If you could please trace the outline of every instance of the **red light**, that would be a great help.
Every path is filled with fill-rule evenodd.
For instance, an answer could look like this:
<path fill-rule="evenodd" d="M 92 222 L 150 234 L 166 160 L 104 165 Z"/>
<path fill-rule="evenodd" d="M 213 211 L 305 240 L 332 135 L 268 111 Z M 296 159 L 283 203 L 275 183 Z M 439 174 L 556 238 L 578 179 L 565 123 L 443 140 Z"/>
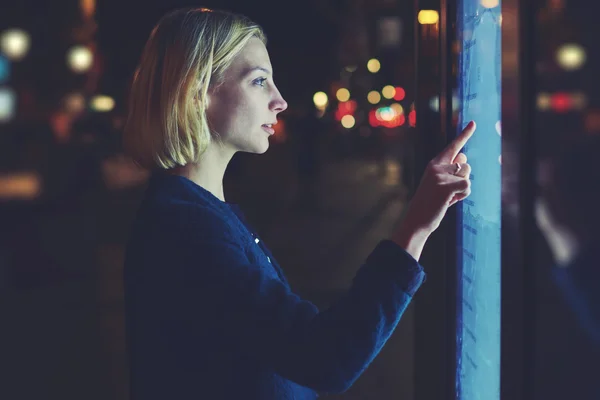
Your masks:
<path fill-rule="evenodd" d="M 339 106 L 340 110 L 342 110 L 347 114 L 353 114 L 357 107 L 357 104 L 355 100 L 348 100 L 350 101 L 340 103 Z"/>
<path fill-rule="evenodd" d="M 379 125 L 379 121 L 377 119 L 376 114 L 376 110 L 371 110 L 369 113 L 369 123 L 372 127 L 376 127 Z"/>
<path fill-rule="evenodd" d="M 357 107 L 357 104 L 355 100 L 350 100 L 346 102 L 340 102 L 337 109 L 335 113 L 335 116 L 336 120 L 341 121 L 342 117 L 346 115 L 353 115 Z"/>
<path fill-rule="evenodd" d="M 397 126 L 401 126 L 405 124 L 406 120 L 405 116 L 403 114 L 398 117 Z"/>
<path fill-rule="evenodd" d="M 403 100 L 404 99 L 406 94 L 404 89 L 401 87 L 395 87 L 396 91 L 394 96 L 394 100 L 399 101 Z"/>
<path fill-rule="evenodd" d="M 416 112 L 417 111 L 414 110 L 410 111 L 408 117 L 409 121 L 409 125 L 413 127 L 417 126 L 416 125 Z"/>
<path fill-rule="evenodd" d="M 569 94 L 564 93 L 557 93 L 551 96 L 551 106 L 555 111 L 560 113 L 568 111 L 571 107 L 571 103 Z"/>

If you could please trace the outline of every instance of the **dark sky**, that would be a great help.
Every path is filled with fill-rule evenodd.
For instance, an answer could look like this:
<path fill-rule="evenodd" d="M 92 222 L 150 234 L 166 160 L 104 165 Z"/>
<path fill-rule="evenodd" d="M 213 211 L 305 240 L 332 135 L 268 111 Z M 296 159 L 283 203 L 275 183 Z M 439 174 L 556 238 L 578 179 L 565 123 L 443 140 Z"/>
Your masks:
<path fill-rule="evenodd" d="M 334 45 L 336 32 L 332 25 L 314 8 L 313 0 L 296 1 L 254 0 L 249 1 L 229 0 L 194 2 L 177 0 L 98 0 L 97 19 L 99 27 L 98 38 L 109 69 L 103 84 L 114 90 L 119 90 L 129 79 L 139 58 L 143 46 L 152 28 L 161 16 L 172 9 L 191 6 L 224 9 L 245 14 L 264 27 L 269 41 L 268 47 L 274 69 L 276 82 L 285 97 L 290 101 L 310 101 L 311 94 L 316 90 L 322 89 L 334 62 L 332 49 Z"/>

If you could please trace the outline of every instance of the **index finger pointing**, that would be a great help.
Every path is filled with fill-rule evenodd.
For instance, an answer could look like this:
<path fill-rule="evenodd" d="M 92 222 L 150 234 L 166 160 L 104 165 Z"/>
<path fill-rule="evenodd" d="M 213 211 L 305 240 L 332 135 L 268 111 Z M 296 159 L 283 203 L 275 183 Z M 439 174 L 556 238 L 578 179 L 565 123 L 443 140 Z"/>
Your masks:
<path fill-rule="evenodd" d="M 471 121 L 464 129 L 459 136 L 450 143 L 442 152 L 438 157 L 438 161 L 442 163 L 451 163 L 456 158 L 460 151 L 465 145 L 476 130 L 476 125 L 474 121 Z"/>

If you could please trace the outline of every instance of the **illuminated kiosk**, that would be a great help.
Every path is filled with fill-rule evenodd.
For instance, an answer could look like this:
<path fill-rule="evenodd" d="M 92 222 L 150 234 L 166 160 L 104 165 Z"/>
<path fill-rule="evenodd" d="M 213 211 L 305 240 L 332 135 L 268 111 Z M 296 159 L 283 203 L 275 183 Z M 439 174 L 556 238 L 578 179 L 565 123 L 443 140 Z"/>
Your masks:
<path fill-rule="evenodd" d="M 532 400 L 532 375 L 533 305 L 533 290 L 532 235 L 528 234 L 533 228 L 533 156 L 531 120 L 525 117 L 533 114 L 533 88 L 525 84 L 533 81 L 533 63 L 529 60 L 532 36 L 524 27 L 533 30 L 533 10 L 515 0 L 416 0 L 417 92 L 418 170 L 421 174 L 427 164 L 471 119 L 477 122 L 477 131 L 464 150 L 472 167 L 472 195 L 450 210 L 442 226 L 430 239 L 421 260 L 428 272 L 428 278 L 415 300 L 415 400 L 469 400 Z M 510 159 L 510 169 L 501 163 L 503 159 Z M 506 178 L 517 183 L 509 188 Z"/>

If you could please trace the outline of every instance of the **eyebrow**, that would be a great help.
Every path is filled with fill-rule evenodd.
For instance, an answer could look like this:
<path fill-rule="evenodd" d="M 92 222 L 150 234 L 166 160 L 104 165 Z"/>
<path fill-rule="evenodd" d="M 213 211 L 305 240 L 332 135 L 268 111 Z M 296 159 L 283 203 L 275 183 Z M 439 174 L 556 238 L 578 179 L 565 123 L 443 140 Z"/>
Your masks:
<path fill-rule="evenodd" d="M 272 75 L 272 72 L 268 69 L 264 67 L 258 66 L 253 66 L 255 67 L 250 67 L 244 70 L 243 74 L 241 75 L 246 76 L 255 71 L 262 71 L 270 75 Z"/>

